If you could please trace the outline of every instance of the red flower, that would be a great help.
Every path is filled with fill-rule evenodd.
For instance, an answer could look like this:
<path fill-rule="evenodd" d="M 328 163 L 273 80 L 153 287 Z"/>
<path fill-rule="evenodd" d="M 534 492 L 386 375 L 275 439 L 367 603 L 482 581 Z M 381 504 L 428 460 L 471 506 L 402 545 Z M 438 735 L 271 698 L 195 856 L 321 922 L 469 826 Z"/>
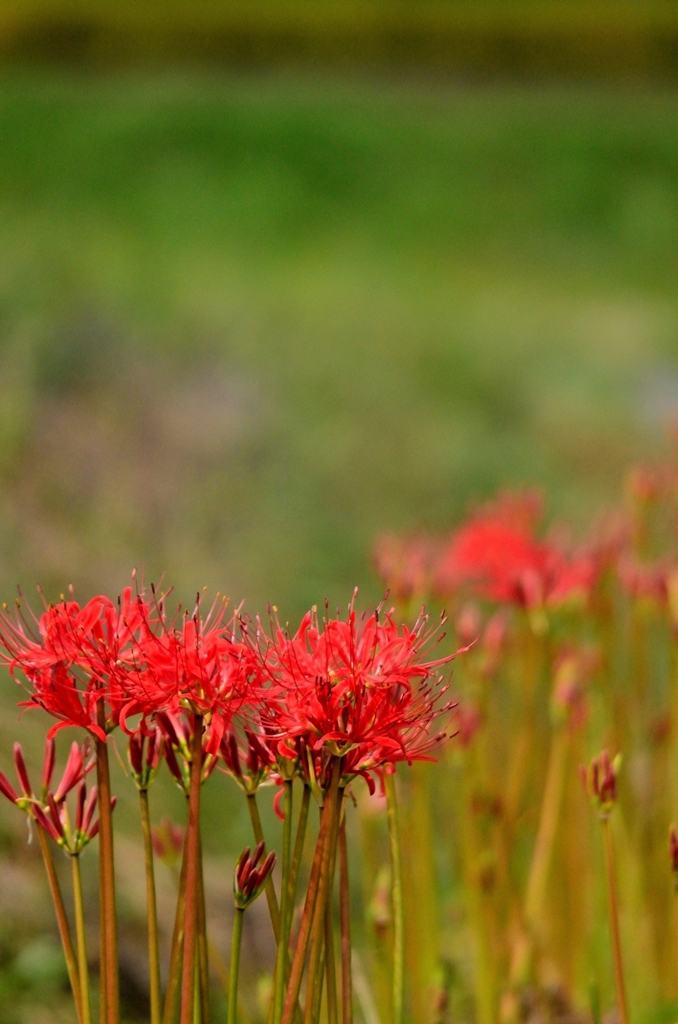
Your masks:
<path fill-rule="evenodd" d="M 586 556 L 570 560 L 553 544 L 538 540 L 534 535 L 541 504 L 537 495 L 530 492 L 520 495 L 501 495 L 497 501 L 486 506 L 453 534 L 441 558 L 436 576 L 436 585 L 439 592 L 452 595 L 466 586 L 491 600 L 516 604 L 528 608 L 538 608 L 548 604 L 559 604 L 576 594 L 586 596 L 595 582 L 597 571 L 595 558 Z"/>
<path fill-rule="evenodd" d="M 454 654 L 427 661 L 425 652 L 435 637 L 422 616 L 413 629 L 397 627 L 390 612 L 381 621 L 379 611 L 358 621 L 352 604 L 346 621 L 328 618 L 320 628 L 315 613 L 308 612 L 293 638 L 278 628 L 271 639 L 260 633 L 262 674 L 270 682 L 260 713 L 265 733 L 277 739 L 277 756 L 300 761 L 300 768 L 313 784 L 320 778 L 329 756 L 342 756 L 344 778 L 357 774 L 365 775 L 397 761 L 423 759 L 444 735 L 431 732 L 434 721 L 450 707 L 440 702 L 447 688 L 441 685 L 435 670 L 452 660 Z"/>
<path fill-rule="evenodd" d="M 30 699 L 21 704 L 27 708 L 42 708 L 59 721 L 49 735 L 66 726 L 80 726 L 104 740 L 106 735 L 98 723 L 97 707 L 100 700 L 105 702 L 108 728 L 116 725 L 124 699 L 124 664 L 137 632 L 148 617 L 148 610 L 142 595 L 133 596 L 132 587 L 125 589 L 116 607 L 108 598 L 100 596 L 94 598 L 81 608 L 77 602 L 63 600 L 57 605 L 49 605 L 39 620 L 33 615 L 33 627 L 27 620 L 18 601 L 16 616 L 11 618 L 6 608 L 0 619 L 0 645 L 4 650 L 1 656 L 14 677 L 19 670 L 30 683 Z"/>
<path fill-rule="evenodd" d="M 236 640 L 233 621 L 225 623 L 225 602 L 218 608 L 216 602 L 204 620 L 200 614 L 199 597 L 193 615 L 185 614 L 179 625 L 165 622 L 162 609 L 154 622 L 145 622 L 134 646 L 125 677 L 125 704 L 121 713 L 121 724 L 131 715 L 153 716 L 161 713 L 176 718 L 186 712 L 207 717 L 208 733 L 206 751 L 215 754 L 235 712 L 242 709 L 247 701 L 252 699 L 252 691 L 249 685 L 253 664 L 252 652 L 249 646 Z"/>

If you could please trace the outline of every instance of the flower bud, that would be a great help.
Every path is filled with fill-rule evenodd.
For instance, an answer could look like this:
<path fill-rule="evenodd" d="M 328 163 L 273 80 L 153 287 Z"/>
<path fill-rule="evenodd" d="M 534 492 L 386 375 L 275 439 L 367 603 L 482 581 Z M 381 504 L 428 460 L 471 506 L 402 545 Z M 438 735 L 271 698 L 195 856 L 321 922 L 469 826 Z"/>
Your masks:
<path fill-rule="evenodd" d="M 82 748 L 74 741 L 72 745 L 67 763 L 62 778 L 54 795 L 55 800 L 57 804 L 63 801 L 68 794 L 81 780 L 84 776 L 84 760 Z"/>
<path fill-rule="evenodd" d="M 15 804 L 19 799 L 18 795 L 7 778 L 4 773 L 0 772 L 0 792 L 9 800 Z"/>
<path fill-rule="evenodd" d="M 53 738 L 47 738 L 45 745 L 45 749 L 43 766 L 42 789 L 44 796 L 50 788 L 55 764 L 55 743 Z"/>
<path fill-rule="evenodd" d="M 677 888 L 678 886 L 678 833 L 675 826 L 672 823 L 669 833 L 669 851 L 672 870 L 674 874 L 674 878 Z"/>
<path fill-rule="evenodd" d="M 259 866 L 264 850 L 264 843 L 260 842 L 255 848 L 250 857 L 250 847 L 245 848 L 237 863 L 234 874 L 234 896 L 236 907 L 241 910 L 245 909 L 260 895 L 275 864 L 275 854 L 272 850 Z"/>
<path fill-rule="evenodd" d="M 621 764 L 621 755 L 617 754 L 615 758 L 611 760 L 607 751 L 603 750 L 598 758 L 593 758 L 588 769 L 580 765 L 580 771 L 585 790 L 604 818 L 608 817 L 616 801 L 617 795 L 617 778 Z"/>
<path fill-rule="evenodd" d="M 21 746 L 17 741 L 14 745 L 13 751 L 14 753 L 14 761 L 18 779 L 22 788 L 23 792 L 26 796 L 32 796 L 32 790 Z"/>

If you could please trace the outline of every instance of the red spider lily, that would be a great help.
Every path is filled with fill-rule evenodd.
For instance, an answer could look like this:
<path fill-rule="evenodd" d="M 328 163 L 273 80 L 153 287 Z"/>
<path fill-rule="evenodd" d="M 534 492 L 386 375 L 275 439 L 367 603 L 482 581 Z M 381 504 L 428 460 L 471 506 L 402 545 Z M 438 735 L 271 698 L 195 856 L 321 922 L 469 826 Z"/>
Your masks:
<path fill-rule="evenodd" d="M 301 771 L 310 772 L 312 784 L 320 778 L 329 756 L 342 756 L 344 777 L 368 773 L 394 761 L 421 759 L 442 739 L 442 734 L 431 735 L 432 722 L 451 707 L 440 703 L 447 687 L 440 686 L 434 670 L 454 659 L 455 654 L 426 661 L 423 654 L 435 637 L 423 614 L 412 629 L 397 627 L 390 612 L 381 621 L 379 611 L 358 622 L 352 602 L 347 620 L 326 619 L 321 630 L 314 611 L 306 614 L 296 634 L 290 637 L 278 627 L 272 639 L 260 632 L 262 673 L 270 682 L 260 714 L 266 734 L 277 739 L 277 756 L 298 761 L 300 740 L 307 751 Z"/>
<path fill-rule="evenodd" d="M 226 606 L 222 600 L 220 608 L 216 600 L 205 619 L 200 616 L 200 600 L 199 595 L 193 615 L 185 614 L 180 625 L 165 622 L 162 611 L 153 623 L 144 623 L 134 650 L 135 664 L 129 666 L 126 676 L 126 702 L 121 714 L 121 723 L 124 728 L 127 717 L 138 714 L 145 717 L 162 713 L 175 721 L 186 711 L 205 717 L 209 720 L 205 750 L 215 756 L 222 738 L 235 712 L 243 707 L 249 695 L 248 685 L 252 667 L 252 652 L 248 646 L 236 640 L 233 622 L 224 622 Z"/>
<path fill-rule="evenodd" d="M 35 797 L 31 784 L 20 743 L 14 743 L 13 755 L 20 791 L 16 792 L 4 773 L 0 772 L 0 791 L 8 799 L 35 819 L 55 841 L 61 842 L 63 838 L 63 830 L 55 821 L 53 813 L 48 817 L 46 811 L 63 806 L 67 795 L 77 786 L 83 787 L 86 774 L 94 767 L 94 762 L 88 759 L 88 750 L 86 745 L 72 744 L 68 759 L 61 779 L 54 794 L 50 789 L 55 761 L 54 740 L 48 739 L 45 745 L 41 798 Z"/>
<path fill-rule="evenodd" d="M 264 843 L 260 842 L 251 853 L 249 846 L 244 849 L 237 863 L 234 874 L 234 896 L 236 907 L 241 910 L 245 909 L 260 895 L 275 864 L 276 856 L 272 850 L 260 864 L 264 851 Z"/>
<path fill-rule="evenodd" d="M 105 700 L 111 728 L 116 724 L 124 701 L 125 662 L 136 633 L 149 615 L 142 595 L 134 596 L 130 587 L 125 589 L 116 607 L 107 597 L 96 596 L 83 607 L 71 600 L 48 606 L 38 620 L 31 611 L 33 625 L 26 618 L 18 601 L 15 616 L 11 617 L 6 609 L 0 620 L 0 645 L 3 649 L 2 658 L 13 676 L 20 670 L 30 685 L 30 698 L 21 705 L 30 708 L 42 708 L 59 721 L 50 731 L 50 737 L 65 726 L 80 726 L 105 741 L 105 734 L 97 720 L 98 701 Z"/>
<path fill-rule="evenodd" d="M 535 529 L 541 503 L 533 493 L 520 495 L 503 495 L 495 502 L 484 507 L 453 534 L 440 560 L 436 576 L 436 588 L 442 594 L 453 594 L 462 588 L 469 587 L 491 600 L 516 604 L 532 610 L 548 604 L 560 604 L 574 596 L 587 596 L 597 577 L 596 559 L 588 555 L 569 560 L 554 544 L 535 539 Z"/>

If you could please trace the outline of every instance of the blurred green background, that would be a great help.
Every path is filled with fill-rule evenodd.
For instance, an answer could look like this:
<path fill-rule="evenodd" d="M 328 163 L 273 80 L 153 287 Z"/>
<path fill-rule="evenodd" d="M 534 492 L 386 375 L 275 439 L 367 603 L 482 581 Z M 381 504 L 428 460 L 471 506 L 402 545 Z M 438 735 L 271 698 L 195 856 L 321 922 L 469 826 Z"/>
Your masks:
<path fill-rule="evenodd" d="M 357 583 L 366 604 L 380 597 L 369 559 L 372 540 L 381 530 L 442 529 L 457 521 L 470 502 L 505 486 L 540 483 L 549 493 L 550 511 L 579 532 L 614 499 L 626 464 L 660 450 L 678 407 L 678 93 L 673 85 L 677 34 L 674 4 L 529 5 L 271 6 L 125 7 L 65 3 L 0 7 L 0 525 L 2 597 L 11 601 L 17 581 L 31 595 L 38 580 L 51 598 L 73 583 L 80 598 L 124 586 L 134 565 L 173 584 L 184 599 L 203 586 L 227 593 L 253 614 L 272 601 L 291 622 L 324 597 L 343 606 Z M 0 890 L 0 1023 L 71 1021 L 53 924 L 34 847 L 26 848 L 23 824 L 2 807 Z M 129 836 L 119 848 L 128 1015 L 143 1014 L 138 966 L 144 955 L 136 827 L 129 798 L 118 812 Z M 247 822 L 230 782 L 213 785 L 208 836 L 215 907 L 228 903 L 228 860 L 248 838 Z M 5 686 L 1 763 L 6 768 L 13 738 L 23 736 L 37 770 L 43 726 L 36 717 L 17 726 L 10 683 Z M 180 815 L 180 800 L 165 783 L 154 807 Z M 252 932 L 249 960 L 268 955 Z"/>

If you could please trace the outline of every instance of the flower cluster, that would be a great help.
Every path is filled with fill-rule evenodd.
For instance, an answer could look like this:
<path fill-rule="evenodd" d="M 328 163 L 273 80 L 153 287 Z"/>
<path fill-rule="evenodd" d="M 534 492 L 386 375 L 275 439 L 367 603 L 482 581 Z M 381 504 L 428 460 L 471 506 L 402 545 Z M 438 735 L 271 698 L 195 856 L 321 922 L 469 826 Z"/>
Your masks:
<path fill-rule="evenodd" d="M 166 615 L 166 598 L 129 587 L 116 604 L 98 596 L 81 607 L 73 598 L 46 607 L 38 619 L 19 601 L 13 616 L 6 607 L 0 623 L 0 647 L 11 674 L 29 689 L 22 706 L 45 709 L 56 721 L 49 735 L 66 726 L 82 727 L 101 742 L 118 725 L 129 735 L 129 764 L 138 787 L 147 788 L 163 757 L 179 786 L 189 792 L 193 729 L 201 729 L 204 781 L 219 761 L 246 791 L 252 792 L 271 775 L 276 782 L 299 775 L 313 787 L 327 787 L 326 767 L 332 755 L 342 759 L 344 782 L 361 775 L 373 788 L 375 775 L 397 762 L 428 758 L 445 734 L 434 723 L 451 708 L 439 671 L 454 655 L 430 658 L 426 653 L 438 638 L 423 614 L 412 628 L 395 624 L 392 610 L 359 617 L 352 602 L 346 620 L 326 617 L 321 624 L 315 611 L 308 612 L 292 636 L 275 623 L 270 633 L 237 614 L 226 620 L 224 601 L 215 603 L 203 617 L 199 597 L 191 614 Z"/>

